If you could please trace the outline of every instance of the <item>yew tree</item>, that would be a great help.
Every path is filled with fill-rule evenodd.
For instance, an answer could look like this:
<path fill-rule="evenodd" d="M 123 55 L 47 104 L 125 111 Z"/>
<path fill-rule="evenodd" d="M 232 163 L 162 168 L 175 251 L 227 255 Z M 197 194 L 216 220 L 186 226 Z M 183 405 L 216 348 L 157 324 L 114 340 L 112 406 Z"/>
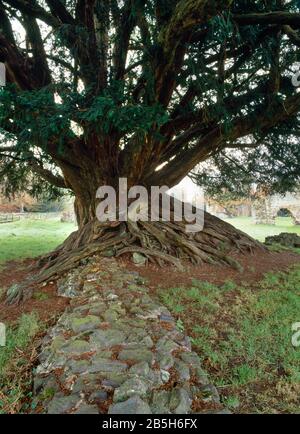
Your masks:
<path fill-rule="evenodd" d="M 102 224 L 96 218 L 96 190 L 103 185 L 118 186 L 119 178 L 128 178 L 128 187 L 133 185 L 173 187 L 195 168 L 210 159 L 230 161 L 231 155 L 257 155 L 257 166 L 268 160 L 270 169 L 274 152 L 281 160 L 283 170 L 293 169 L 291 177 L 297 178 L 300 98 L 293 76 L 300 46 L 300 15 L 297 1 L 191 0 L 0 0 L 0 62 L 5 63 L 7 83 L 0 91 L 0 162 L 1 184 L 8 194 L 24 189 L 34 194 L 49 193 L 56 196 L 65 190 L 75 195 L 75 206 L 79 229 L 55 251 L 41 261 L 43 279 L 57 275 L 92 254 L 115 255 L 138 252 L 159 262 L 169 261 L 180 266 L 180 260 L 234 262 L 228 253 L 235 249 L 243 251 L 259 247 L 258 243 L 220 220 L 206 214 L 204 230 L 196 234 L 184 233 L 184 222 L 118 222 Z M 202 173 L 208 184 L 214 180 L 210 173 Z M 229 170 L 231 177 L 239 170 L 236 165 Z"/>

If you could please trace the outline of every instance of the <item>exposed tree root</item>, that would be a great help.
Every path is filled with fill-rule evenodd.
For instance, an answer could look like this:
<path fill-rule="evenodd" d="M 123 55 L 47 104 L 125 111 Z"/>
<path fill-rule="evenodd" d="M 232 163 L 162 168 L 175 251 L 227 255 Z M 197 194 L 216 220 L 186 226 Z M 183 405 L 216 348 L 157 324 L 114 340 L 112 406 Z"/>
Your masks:
<path fill-rule="evenodd" d="M 53 252 L 41 258 L 36 267 L 39 271 L 32 279 L 24 283 L 19 290 L 7 297 L 9 303 L 19 302 L 23 299 L 31 296 L 32 287 L 46 281 L 53 280 L 80 264 L 89 257 L 95 255 L 110 257 L 119 257 L 125 254 L 139 253 L 145 256 L 148 260 L 161 266 L 167 263 L 172 264 L 180 270 L 184 270 L 184 263 L 188 261 L 195 265 L 203 263 L 220 263 L 229 265 L 240 270 L 240 264 L 230 256 L 233 252 L 250 253 L 257 249 L 266 249 L 263 245 L 225 222 L 211 215 L 206 212 L 204 229 L 200 232 L 194 233 L 187 233 L 185 229 L 185 222 L 135 222 L 129 221 L 104 224 L 94 220 L 78 231 L 71 234 L 67 240 Z"/>

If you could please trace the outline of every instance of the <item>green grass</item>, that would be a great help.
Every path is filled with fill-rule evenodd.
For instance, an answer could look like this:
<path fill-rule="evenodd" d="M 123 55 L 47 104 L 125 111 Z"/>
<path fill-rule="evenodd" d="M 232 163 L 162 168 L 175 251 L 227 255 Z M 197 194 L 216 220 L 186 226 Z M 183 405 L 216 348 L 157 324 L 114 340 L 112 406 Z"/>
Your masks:
<path fill-rule="evenodd" d="M 36 314 L 23 314 L 19 319 L 18 324 L 8 326 L 6 333 L 6 347 L 0 347 L 0 413 L 18 413 L 26 410 L 26 403 L 30 402 L 31 396 L 32 366 L 36 354 L 33 347 L 34 338 L 42 327 Z"/>
<path fill-rule="evenodd" d="M 238 412 L 277 413 L 283 412 L 294 413 L 299 411 L 300 381 L 300 349 L 292 346 L 292 324 L 300 321 L 300 266 L 296 266 L 288 273 L 266 274 L 264 280 L 253 287 L 239 287 L 230 281 L 221 286 L 216 286 L 207 282 L 194 281 L 192 287 L 163 289 L 159 294 L 161 299 L 178 319 L 178 324 L 191 336 L 194 347 L 202 359 L 204 366 L 210 373 L 213 381 L 219 388 L 224 403 Z"/>
<path fill-rule="evenodd" d="M 300 225 L 294 225 L 292 219 L 288 217 L 284 217 L 276 218 L 275 225 L 266 225 L 262 224 L 256 225 L 253 219 L 248 217 L 237 217 L 230 219 L 226 219 L 226 222 L 245 232 L 254 238 L 260 241 L 264 241 L 266 236 L 271 236 L 280 234 L 282 232 L 289 232 L 296 233 L 300 235 Z"/>
<path fill-rule="evenodd" d="M 0 224 L 0 264 L 10 260 L 17 260 L 36 257 L 52 250 L 62 243 L 70 233 L 76 229 L 75 225 L 70 223 L 61 223 L 58 219 L 40 220 L 26 220 L 28 219 L 5 224 Z"/>

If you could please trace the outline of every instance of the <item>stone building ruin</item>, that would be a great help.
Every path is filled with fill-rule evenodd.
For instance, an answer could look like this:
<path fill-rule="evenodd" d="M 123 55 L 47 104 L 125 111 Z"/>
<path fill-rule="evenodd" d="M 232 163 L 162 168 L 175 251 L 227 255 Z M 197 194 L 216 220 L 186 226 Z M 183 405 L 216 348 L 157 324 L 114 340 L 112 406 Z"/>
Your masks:
<path fill-rule="evenodd" d="M 268 196 L 261 196 L 253 201 L 252 212 L 254 219 L 256 224 L 275 224 L 275 217 L 282 215 L 290 215 L 296 225 L 300 225 L 300 191 L 296 193 L 288 193 L 284 195 L 279 195 L 279 194 Z"/>

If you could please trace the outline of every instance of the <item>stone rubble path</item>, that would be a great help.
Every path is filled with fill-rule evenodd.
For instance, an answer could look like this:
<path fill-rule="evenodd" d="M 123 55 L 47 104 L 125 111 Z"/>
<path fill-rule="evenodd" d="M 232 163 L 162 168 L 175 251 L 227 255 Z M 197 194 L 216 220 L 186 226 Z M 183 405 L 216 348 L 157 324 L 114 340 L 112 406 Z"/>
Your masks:
<path fill-rule="evenodd" d="M 72 298 L 70 305 L 43 340 L 39 360 L 34 379 L 34 387 L 33 412 L 55 414 L 65 413 L 82 414 L 170 414 L 215 413 L 226 412 L 220 404 L 218 393 L 203 370 L 198 355 L 191 351 L 190 339 L 177 329 L 175 320 L 167 309 L 152 298 L 138 273 L 130 272 L 114 260 L 95 258 L 86 265 L 78 268 L 57 283 L 60 295 Z"/>

